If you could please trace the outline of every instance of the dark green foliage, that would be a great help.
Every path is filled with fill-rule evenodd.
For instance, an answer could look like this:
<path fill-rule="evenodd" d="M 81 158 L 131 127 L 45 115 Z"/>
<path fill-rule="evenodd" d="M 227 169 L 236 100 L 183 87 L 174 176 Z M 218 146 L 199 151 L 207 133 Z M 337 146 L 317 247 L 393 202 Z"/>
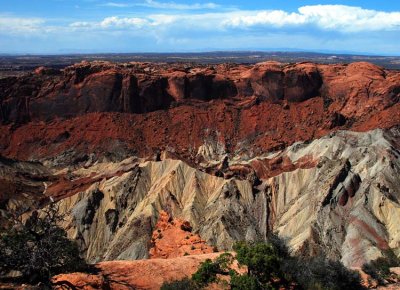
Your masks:
<path fill-rule="evenodd" d="M 57 208 L 52 205 L 43 212 L 43 216 L 39 216 L 35 210 L 25 223 L 18 222 L 15 227 L 1 233 L 0 236 L 0 270 L 1 276 L 8 274 L 11 271 L 17 271 L 21 274 L 20 280 L 31 283 L 43 282 L 47 284 L 52 276 L 61 273 L 81 271 L 86 269 L 86 263 L 79 256 L 79 251 L 77 245 L 66 237 L 66 232 L 56 225 L 63 218 L 58 215 Z"/>
<path fill-rule="evenodd" d="M 221 274 L 225 274 L 229 273 L 230 266 L 233 262 L 234 261 L 234 257 L 229 253 L 224 253 L 217 257 L 217 258 L 215 261 L 215 263 L 219 265 L 220 270 Z"/>
<path fill-rule="evenodd" d="M 259 290 L 263 289 L 258 282 L 256 278 L 245 274 L 246 275 L 237 275 L 236 273 L 232 273 L 231 276 L 231 280 L 230 285 L 232 290 Z"/>
<path fill-rule="evenodd" d="M 291 268 L 291 274 L 298 284 L 302 286 L 305 289 L 323 289 L 330 290 L 353 289 L 362 289 L 358 272 L 349 270 L 339 261 L 332 261 L 322 256 L 308 259 L 292 259 L 290 264 Z"/>
<path fill-rule="evenodd" d="M 286 244 L 276 236 L 270 236 L 267 243 L 263 242 L 250 244 L 245 242 L 240 242 L 233 245 L 236 252 L 236 259 L 241 266 L 247 266 L 248 272 L 242 276 L 230 268 L 234 260 L 233 256 L 229 254 L 220 255 L 215 261 L 207 260 L 201 264 L 197 272 L 192 276 L 192 280 L 198 288 L 202 288 L 213 282 L 218 282 L 217 275 L 230 275 L 230 285 L 231 289 L 239 290 L 278 289 L 293 289 L 318 290 L 361 289 L 359 274 L 344 267 L 342 263 L 338 261 L 332 261 L 323 256 L 308 259 L 290 256 Z M 167 288 L 170 289 L 182 289 L 180 288 Z M 186 289 L 196 289 L 192 287 Z"/>
<path fill-rule="evenodd" d="M 217 276 L 215 276 L 221 272 L 220 268 L 218 263 L 213 262 L 209 259 L 208 259 L 202 263 L 197 271 L 197 272 L 192 275 L 192 279 L 195 283 L 199 285 L 204 286 L 208 285 L 208 284 L 216 281 L 217 280 Z"/>
<path fill-rule="evenodd" d="M 370 263 L 363 265 L 363 266 L 362 270 L 368 274 L 379 282 L 381 283 L 385 282 L 383 280 L 387 279 L 391 276 L 390 269 L 392 267 L 399 267 L 400 265 L 400 259 L 395 255 L 393 251 L 389 250 L 384 253 L 384 257 L 379 258 L 376 260 L 370 262 Z"/>
<path fill-rule="evenodd" d="M 338 261 L 332 261 L 323 256 L 306 259 L 299 257 L 290 257 L 286 244 L 276 236 L 270 236 L 267 243 L 258 243 L 251 245 L 241 242 L 236 244 L 234 248 L 237 253 L 237 259 L 239 263 L 248 267 L 248 276 L 253 278 L 261 284 L 262 289 L 275 288 L 288 288 L 289 284 L 296 285 L 301 289 L 324 289 L 328 290 L 345 289 L 361 289 L 359 274 L 344 267 L 342 263 Z M 236 279 L 243 279 L 246 283 L 250 283 L 247 277 L 238 278 Z"/>
<path fill-rule="evenodd" d="M 224 253 L 218 257 L 214 262 L 208 259 L 202 263 L 196 273 L 192 274 L 192 279 L 199 287 L 203 287 L 213 282 L 217 282 L 217 274 L 225 274 L 225 275 L 229 273 L 229 266 L 233 263 L 233 259 L 232 255 L 228 253 Z"/>
<path fill-rule="evenodd" d="M 175 281 L 167 283 L 164 283 L 161 288 L 161 290 L 189 290 L 189 289 L 193 290 L 200 289 L 196 284 L 195 282 L 188 278 L 184 278 L 183 280 Z"/>
<path fill-rule="evenodd" d="M 280 259 L 278 255 L 278 252 L 274 246 L 270 243 L 257 243 L 253 245 L 250 245 L 244 242 L 239 242 L 234 245 L 234 249 L 238 255 L 236 257 L 240 265 L 246 265 L 248 269 L 248 274 L 256 278 L 260 283 L 265 284 L 271 281 L 272 278 L 276 278 L 281 276 L 280 271 Z"/>

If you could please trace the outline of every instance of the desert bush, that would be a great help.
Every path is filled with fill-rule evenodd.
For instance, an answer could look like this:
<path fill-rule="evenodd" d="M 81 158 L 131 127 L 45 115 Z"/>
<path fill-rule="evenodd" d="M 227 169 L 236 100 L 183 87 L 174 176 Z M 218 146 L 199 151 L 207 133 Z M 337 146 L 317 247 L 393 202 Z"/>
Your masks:
<path fill-rule="evenodd" d="M 265 285 L 270 282 L 274 278 L 278 278 L 282 276 L 280 270 L 280 265 L 281 261 L 277 251 L 275 247 L 270 243 L 264 243 L 260 242 L 253 245 L 249 244 L 245 242 L 239 242 L 234 245 L 233 249 L 237 252 L 236 258 L 239 264 L 247 266 L 248 271 L 248 275 L 256 278 L 261 284 Z"/>
<path fill-rule="evenodd" d="M 80 258 L 77 244 L 70 240 L 66 236 L 66 232 L 56 225 L 63 219 L 58 213 L 58 209 L 53 203 L 39 215 L 37 211 L 34 211 L 24 224 L 18 217 L 14 219 L 15 226 L 7 230 L 3 231 L 0 235 L 0 272 L 3 277 L 12 271 L 20 273 L 18 279 L 23 282 L 34 283 L 43 282 L 48 284 L 51 277 L 57 274 L 86 270 L 87 266 L 84 260 Z"/>
<path fill-rule="evenodd" d="M 238 275 L 237 273 L 233 272 L 231 274 L 230 286 L 232 290 L 259 290 L 263 289 L 255 277 L 250 276 L 246 274 L 242 275 Z"/>
<path fill-rule="evenodd" d="M 348 269 L 339 261 L 331 261 L 322 255 L 317 257 L 305 259 L 292 259 L 290 264 L 286 266 L 291 275 L 298 284 L 304 289 L 308 289 L 312 290 L 317 289 L 331 290 L 352 289 L 364 289 L 361 287 L 359 273 Z"/>
<path fill-rule="evenodd" d="M 230 276 L 230 288 L 235 290 L 282 289 L 328 290 L 351 289 L 363 289 L 360 283 L 359 273 L 348 269 L 339 261 L 332 261 L 328 259 L 322 254 L 318 257 L 310 258 L 294 257 L 290 255 L 285 242 L 276 236 L 270 236 L 267 242 L 258 242 L 254 243 L 240 242 L 236 243 L 233 247 L 236 253 L 235 258 L 229 254 L 223 254 L 213 261 L 209 259 L 202 263 L 196 273 L 192 275 L 192 279 L 198 290 L 214 282 L 218 282 L 218 274 Z M 247 267 L 247 274 L 240 274 L 230 268 L 233 262 L 236 257 L 239 265 Z M 196 289 L 192 287 L 186 289 Z"/>
<path fill-rule="evenodd" d="M 217 276 L 218 274 L 225 275 L 229 274 L 229 267 L 232 263 L 234 259 L 232 255 L 228 253 L 224 253 L 217 258 L 213 262 L 210 258 L 201 263 L 196 273 L 192 274 L 192 279 L 199 287 L 203 287 L 211 283 L 218 281 Z"/>
<path fill-rule="evenodd" d="M 238 243 L 233 247 L 237 254 L 237 259 L 240 264 L 248 266 L 248 276 L 254 278 L 261 285 L 262 289 L 277 288 L 289 288 L 290 285 L 302 289 L 325 289 L 329 290 L 344 289 L 362 289 L 358 272 L 349 270 L 339 261 L 332 261 L 328 259 L 323 255 L 312 258 L 293 257 L 289 255 L 289 252 L 285 242 L 277 236 L 271 235 L 266 243 L 261 243 L 249 244 L 244 242 Z M 235 284 L 240 279 L 250 283 L 247 277 L 232 276 Z"/>
<path fill-rule="evenodd" d="M 362 270 L 380 283 L 384 283 L 384 280 L 388 279 L 391 275 L 390 270 L 391 267 L 399 267 L 400 265 L 400 259 L 396 256 L 394 252 L 390 250 L 386 250 L 388 251 L 384 252 L 384 256 L 377 259 L 368 263 L 363 265 Z"/>

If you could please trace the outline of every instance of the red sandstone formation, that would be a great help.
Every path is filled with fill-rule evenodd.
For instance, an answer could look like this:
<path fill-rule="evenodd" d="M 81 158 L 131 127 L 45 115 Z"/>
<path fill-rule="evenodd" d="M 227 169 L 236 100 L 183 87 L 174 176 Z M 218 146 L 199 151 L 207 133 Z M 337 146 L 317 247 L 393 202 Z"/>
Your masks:
<path fill-rule="evenodd" d="M 7 78 L 0 81 L 0 155 L 26 160 L 52 157 L 69 150 L 81 157 L 92 152 L 134 152 L 140 155 L 148 155 L 157 150 L 172 146 L 179 155 L 192 158 L 187 146 L 197 147 L 217 131 L 219 140 L 224 144 L 228 152 L 252 150 L 254 154 L 282 148 L 296 141 L 311 140 L 337 129 L 369 130 L 378 127 L 386 129 L 400 123 L 400 72 L 383 69 L 368 63 L 355 63 L 348 65 L 322 65 L 307 63 L 288 65 L 268 62 L 254 65 L 224 65 L 191 67 L 187 65 L 163 65 L 136 63 L 125 64 L 89 63 L 84 62 L 67 68 L 61 72 L 40 68 L 35 73 L 19 78 Z"/>
<path fill-rule="evenodd" d="M 198 255 L 168 259 L 156 259 L 132 261 L 117 261 L 103 262 L 96 265 L 99 270 L 99 274 L 87 274 L 83 273 L 63 274 L 53 277 L 54 289 L 64 289 L 72 286 L 76 289 L 94 290 L 95 289 L 155 289 L 159 289 L 164 282 L 168 282 L 176 280 L 180 280 L 186 277 L 190 277 L 198 268 L 201 262 L 207 259 L 214 259 L 220 255 L 220 253 L 214 253 L 212 254 Z"/>
<path fill-rule="evenodd" d="M 159 218 L 152 236 L 152 242 L 153 246 L 150 250 L 150 258 L 174 258 L 182 256 L 205 254 L 213 252 L 213 248 L 207 245 L 205 241 L 201 239 L 199 235 L 192 233 L 192 228 L 189 222 L 176 218 L 172 219 L 167 212 L 163 211 L 159 214 Z"/>

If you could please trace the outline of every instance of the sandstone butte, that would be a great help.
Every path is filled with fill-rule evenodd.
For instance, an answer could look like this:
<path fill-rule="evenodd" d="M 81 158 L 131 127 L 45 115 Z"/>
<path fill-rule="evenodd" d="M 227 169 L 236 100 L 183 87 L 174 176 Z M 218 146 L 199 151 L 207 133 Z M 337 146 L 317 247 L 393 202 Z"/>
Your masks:
<path fill-rule="evenodd" d="M 67 217 L 62 225 L 70 238 L 77 241 L 86 260 L 97 264 L 103 274 L 96 275 L 76 274 L 56 276 L 54 281 L 66 281 L 80 289 L 93 289 L 108 282 L 114 290 L 135 287 L 141 289 L 156 289 L 164 282 L 189 276 L 206 257 L 216 257 L 214 250 L 229 251 L 235 241 L 263 239 L 273 230 L 286 240 L 293 254 L 317 255 L 323 253 L 333 260 L 340 260 L 348 267 L 360 267 L 365 263 L 380 257 L 389 249 L 400 255 L 400 72 L 381 68 L 368 63 L 333 65 L 307 63 L 287 64 L 268 62 L 251 65 L 224 64 L 214 65 L 84 62 L 59 70 L 41 68 L 25 76 L 0 79 L 0 226 L 7 225 L 7 212 L 14 210 L 28 211 L 33 208 L 43 207 L 52 199 Z M 112 282 L 103 279 L 111 276 Z"/>

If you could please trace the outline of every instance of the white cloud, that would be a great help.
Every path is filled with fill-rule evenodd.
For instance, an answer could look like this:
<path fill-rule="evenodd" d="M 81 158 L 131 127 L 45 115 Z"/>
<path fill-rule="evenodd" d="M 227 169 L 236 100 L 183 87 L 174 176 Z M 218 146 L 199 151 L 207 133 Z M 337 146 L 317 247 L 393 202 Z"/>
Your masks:
<path fill-rule="evenodd" d="M 254 26 L 266 26 L 279 27 L 288 26 L 313 25 L 321 29 L 330 30 L 334 30 L 342 32 L 381 31 L 400 30 L 400 12 L 386 12 L 364 9 L 360 7 L 356 7 L 341 5 L 316 5 L 312 6 L 304 6 L 299 8 L 297 13 L 290 13 L 280 10 L 252 11 L 243 11 L 242 15 L 238 15 L 228 19 L 224 20 L 224 24 L 228 27 L 248 28 Z"/>
<path fill-rule="evenodd" d="M 135 18 L 137 17 L 129 18 L 121 18 L 113 16 L 114 17 L 108 17 L 104 19 L 104 20 L 100 22 L 100 26 L 104 28 L 116 27 L 117 28 L 128 28 L 133 27 L 140 28 L 144 26 L 149 25 L 149 21 L 143 18 Z"/>
<path fill-rule="evenodd" d="M 44 19 L 38 18 L 22 18 L 18 17 L 2 16 L 0 14 L 0 32 L 10 34 L 22 34 L 27 33 L 27 34 L 36 32 L 40 31 L 43 27 L 45 23 Z"/>
<path fill-rule="evenodd" d="M 143 6 L 154 8 L 163 9 L 172 9 L 181 10 L 202 9 L 214 9 L 219 7 L 220 6 L 214 3 L 204 3 L 184 4 L 180 4 L 173 2 L 160 2 L 152 0 L 146 0 L 143 4 Z"/>
<path fill-rule="evenodd" d="M 74 22 L 69 25 L 70 27 L 75 28 L 84 28 L 93 27 L 92 23 L 84 21 L 77 21 L 79 22 Z"/>
<path fill-rule="evenodd" d="M 102 6 L 113 7 L 119 8 L 132 7 L 132 4 L 122 3 L 113 2 L 109 2 L 104 4 L 100 5 Z"/>
<path fill-rule="evenodd" d="M 254 11 L 244 10 L 203 12 L 169 13 L 149 14 L 139 17 L 111 16 L 95 21 L 78 21 L 65 24 L 64 20 L 60 23 L 39 18 L 23 18 L 0 14 L 0 32 L 3 36 L 16 34 L 29 36 L 34 35 L 40 35 L 50 37 L 60 34 L 77 33 L 83 36 L 90 32 L 94 35 L 98 32 L 104 32 L 108 35 L 129 32 L 132 38 L 143 35 L 157 39 L 179 38 L 194 39 L 200 35 L 239 35 L 241 29 L 251 32 L 264 34 L 272 31 L 289 32 L 291 27 L 306 27 L 303 34 L 312 34 L 313 32 L 306 33 L 311 26 L 317 29 L 338 32 L 351 35 L 356 35 L 368 32 L 380 32 L 397 33 L 400 29 L 400 12 L 387 12 L 363 9 L 359 7 L 355 7 L 340 5 L 315 5 L 300 7 L 297 12 L 290 13 L 282 10 L 258 10 Z M 182 9 L 189 6 L 198 8 L 197 4 L 190 5 L 159 2 L 148 0 L 146 4 L 162 7 L 173 7 L 167 5 L 178 5 Z"/>
<path fill-rule="evenodd" d="M 120 8 L 133 7 L 135 6 L 153 8 L 158 9 L 181 10 L 190 10 L 211 9 L 215 9 L 221 6 L 211 2 L 205 3 L 183 4 L 181 4 L 173 2 L 162 2 L 151 0 L 145 0 L 144 2 L 140 3 L 130 3 L 110 2 L 106 3 L 101 6 L 104 6 Z"/>
<path fill-rule="evenodd" d="M 147 28 L 155 30 L 160 29 L 164 31 L 170 26 L 174 25 L 175 30 L 179 26 L 180 31 L 191 29 L 198 31 L 202 30 L 227 31 L 233 28 L 240 29 L 251 29 L 255 27 L 272 28 L 298 27 L 307 26 L 314 27 L 321 30 L 328 30 L 347 33 L 378 31 L 395 31 L 400 30 L 400 12 L 385 12 L 363 9 L 359 7 L 355 7 L 340 5 L 315 5 L 299 7 L 298 12 L 289 13 L 282 10 L 259 10 L 255 11 L 241 10 L 206 13 L 152 14 L 142 17 L 108 17 L 99 22 L 93 22 L 89 24 L 85 22 L 72 23 L 71 27 L 79 27 L 86 28 L 90 26 L 93 28 L 117 28 L 121 29 L 126 28 Z M 178 5 L 183 9 L 184 4 L 161 3 L 150 0 L 146 2 L 161 8 L 170 5 Z"/>

